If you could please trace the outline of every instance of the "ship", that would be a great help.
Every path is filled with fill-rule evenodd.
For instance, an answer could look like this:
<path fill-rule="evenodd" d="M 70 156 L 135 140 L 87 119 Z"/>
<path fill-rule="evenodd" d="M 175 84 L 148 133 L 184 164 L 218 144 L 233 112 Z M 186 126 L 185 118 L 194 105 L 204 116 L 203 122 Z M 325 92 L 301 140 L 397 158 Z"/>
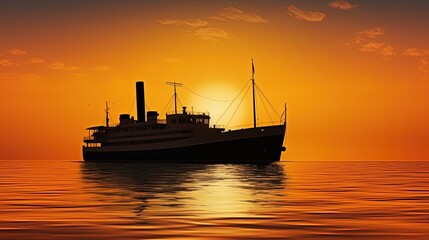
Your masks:
<path fill-rule="evenodd" d="M 210 125 L 210 113 L 189 112 L 184 105 L 181 112 L 177 110 L 177 96 L 176 87 L 182 83 L 172 82 L 167 82 L 174 87 L 174 112 L 166 114 L 166 119 L 160 119 L 157 111 L 146 111 L 144 81 L 136 81 L 136 97 L 137 119 L 127 114 L 119 114 L 119 124 L 109 127 L 109 108 L 106 101 L 106 125 L 87 127 L 88 136 L 84 137 L 84 143 L 82 150 L 84 161 L 91 162 L 117 161 L 122 162 L 130 161 L 149 162 L 206 163 L 251 164 L 268 164 L 279 161 L 282 153 L 286 149 L 283 145 L 286 129 L 286 104 L 282 116 L 282 121 L 276 124 L 263 125 L 257 123 L 255 97 L 254 65 L 252 59 L 252 76 L 251 80 L 253 96 L 253 127 L 230 130 L 220 126 Z"/>

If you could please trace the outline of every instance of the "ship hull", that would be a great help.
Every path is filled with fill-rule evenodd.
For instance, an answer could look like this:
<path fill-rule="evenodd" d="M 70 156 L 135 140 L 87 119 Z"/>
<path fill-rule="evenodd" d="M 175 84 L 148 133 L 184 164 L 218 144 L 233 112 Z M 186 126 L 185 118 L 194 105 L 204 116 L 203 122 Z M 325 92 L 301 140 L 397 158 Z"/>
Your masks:
<path fill-rule="evenodd" d="M 280 160 L 281 153 L 284 149 L 283 144 L 285 125 L 274 128 L 266 128 L 267 132 L 271 132 L 270 135 L 261 134 L 261 129 L 240 130 L 247 133 L 248 137 L 240 138 L 228 137 L 228 135 L 234 136 L 240 134 L 239 130 L 235 133 L 230 134 L 226 133 L 218 141 L 194 144 L 183 146 L 153 149 L 145 149 L 123 150 L 118 149 L 110 150 L 102 147 L 98 148 L 83 148 L 83 157 L 85 161 L 123 161 L 162 162 L 178 162 L 201 163 L 235 163 L 268 164 Z"/>

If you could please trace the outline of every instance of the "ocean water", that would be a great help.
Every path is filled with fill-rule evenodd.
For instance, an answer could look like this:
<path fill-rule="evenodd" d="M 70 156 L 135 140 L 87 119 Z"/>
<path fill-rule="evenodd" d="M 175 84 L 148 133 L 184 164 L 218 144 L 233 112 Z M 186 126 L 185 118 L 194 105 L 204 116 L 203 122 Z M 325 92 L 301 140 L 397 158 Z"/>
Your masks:
<path fill-rule="evenodd" d="M 230 165 L 127 163 L 85 163 L 81 161 L 19 161 L 1 160 L 0 165 L 0 239 L 429 239 L 429 162 L 404 161 L 400 162 L 373 161 L 337 162 L 282 162 L 268 166 Z"/>

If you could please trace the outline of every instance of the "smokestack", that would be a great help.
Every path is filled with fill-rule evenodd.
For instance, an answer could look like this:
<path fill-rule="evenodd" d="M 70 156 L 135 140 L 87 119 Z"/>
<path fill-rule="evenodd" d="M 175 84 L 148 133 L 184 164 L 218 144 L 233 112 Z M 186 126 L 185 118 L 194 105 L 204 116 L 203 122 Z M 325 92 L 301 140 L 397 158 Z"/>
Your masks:
<path fill-rule="evenodd" d="M 140 122 L 145 122 L 145 105 L 144 86 L 144 82 L 140 81 L 139 81 L 137 82 L 136 83 L 136 88 L 137 114 L 137 121 Z"/>

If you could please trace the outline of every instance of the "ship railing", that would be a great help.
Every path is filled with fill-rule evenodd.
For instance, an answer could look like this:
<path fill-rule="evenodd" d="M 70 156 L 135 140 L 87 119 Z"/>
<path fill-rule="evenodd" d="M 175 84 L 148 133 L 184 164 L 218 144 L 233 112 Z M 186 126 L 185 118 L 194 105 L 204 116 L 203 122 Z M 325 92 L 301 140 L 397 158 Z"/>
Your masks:
<path fill-rule="evenodd" d="M 268 121 L 270 122 L 265 122 L 257 123 L 256 127 L 263 127 L 275 125 L 280 125 L 284 124 L 284 121 Z M 226 129 L 224 130 L 236 130 L 248 128 L 252 128 L 253 126 L 253 124 L 247 124 L 243 125 L 238 125 L 224 128 Z M 217 124 L 216 126 L 218 126 Z"/>
<path fill-rule="evenodd" d="M 220 125 L 216 124 L 212 126 L 214 127 L 212 128 L 219 129 L 225 129 L 225 125 Z"/>
<path fill-rule="evenodd" d="M 99 140 L 96 142 L 100 141 L 100 138 L 95 139 L 95 137 L 93 136 L 86 136 L 82 139 L 84 139 L 84 141 L 91 140 L 89 141 Z"/>
<path fill-rule="evenodd" d="M 208 112 L 200 112 L 190 111 L 188 112 L 187 110 L 187 114 L 190 115 L 197 115 L 206 116 L 210 116 L 210 113 Z M 166 113 L 168 115 L 172 115 L 176 114 L 174 111 L 171 111 Z M 183 114 L 181 113 L 183 112 L 179 111 L 178 110 L 177 114 Z"/>
<path fill-rule="evenodd" d="M 157 119 L 157 123 L 160 124 L 166 124 L 167 122 L 167 120 L 165 119 Z"/>
<path fill-rule="evenodd" d="M 160 124 L 166 124 L 167 120 L 165 119 L 157 119 L 157 123 Z M 117 127 L 121 125 L 120 123 L 116 123 L 112 124 L 112 126 Z"/>

